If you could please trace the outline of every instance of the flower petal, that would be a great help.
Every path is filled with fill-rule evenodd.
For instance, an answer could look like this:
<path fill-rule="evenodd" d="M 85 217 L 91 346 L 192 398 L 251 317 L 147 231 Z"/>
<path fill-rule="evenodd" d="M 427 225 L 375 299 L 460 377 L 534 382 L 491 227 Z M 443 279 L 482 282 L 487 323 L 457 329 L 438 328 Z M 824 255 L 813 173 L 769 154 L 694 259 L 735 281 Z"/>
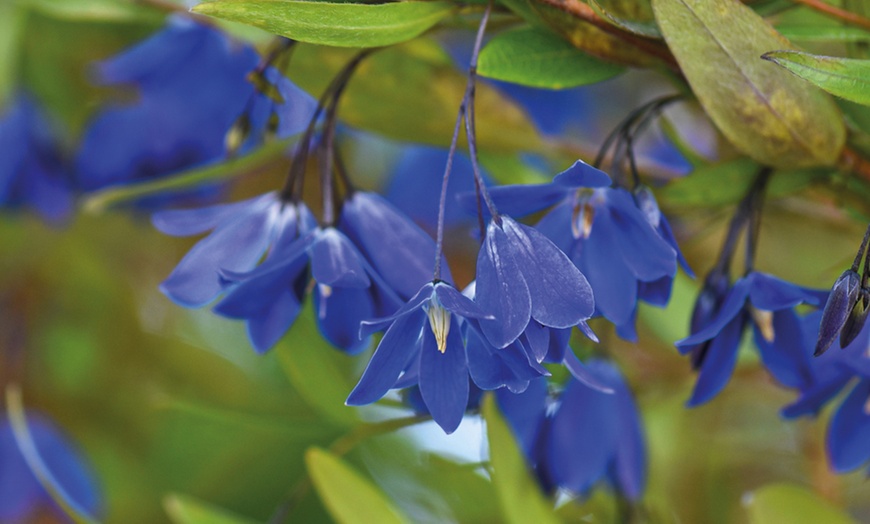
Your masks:
<path fill-rule="evenodd" d="M 753 279 L 750 295 L 750 300 L 757 308 L 770 311 L 775 311 L 793 307 L 802 303 L 816 305 L 817 295 L 801 287 L 764 273 L 756 272 L 751 275 Z"/>
<path fill-rule="evenodd" d="M 360 340 L 360 322 L 371 317 L 374 309 L 370 289 L 335 287 L 325 296 L 321 286 L 316 286 L 314 294 L 314 305 L 318 327 L 322 335 L 332 344 L 349 354 L 357 354 L 368 347 L 368 338 Z"/>
<path fill-rule="evenodd" d="M 434 335 L 428 330 L 424 329 L 421 346 L 419 387 L 423 398 L 435 422 L 449 435 L 459 426 L 467 406 L 469 393 L 468 369 L 465 348 L 461 338 L 458 323 L 455 319 L 451 319 L 451 325 L 444 353 L 439 351 Z"/>
<path fill-rule="evenodd" d="M 821 409 L 843 389 L 853 376 L 850 372 L 842 371 L 840 373 L 827 377 L 823 380 L 818 381 L 810 388 L 802 392 L 802 395 L 793 403 L 785 407 L 782 411 L 782 416 L 789 419 L 807 415 L 817 415 Z"/>
<path fill-rule="evenodd" d="M 614 234 L 619 234 L 610 226 L 609 222 L 603 223 L 596 218 L 590 236 L 577 244 L 574 256 L 574 261 L 588 280 L 593 291 L 596 309 L 606 318 L 617 326 L 628 322 L 636 305 L 637 291 L 637 281 L 631 271 L 620 256 L 614 256 Z"/>
<path fill-rule="evenodd" d="M 524 352 L 515 342 L 502 349 L 495 349 L 486 339 L 477 327 L 469 326 L 466 333 L 466 346 L 469 374 L 476 385 L 482 390 L 495 390 L 505 387 L 514 393 L 524 391 L 528 386 L 530 380 L 542 376 L 530 366 Z"/>
<path fill-rule="evenodd" d="M 864 379 L 859 382 L 845 399 L 833 417 L 828 428 L 827 441 L 827 450 L 835 471 L 842 473 L 860 467 L 870 459 L 870 414 L 867 410 L 867 404 L 870 399 L 870 380 Z"/>
<path fill-rule="evenodd" d="M 439 282 L 435 284 L 434 291 L 442 306 L 447 310 L 464 318 L 489 319 L 494 319 L 492 315 L 482 309 L 479 305 L 463 295 L 451 285 Z"/>
<path fill-rule="evenodd" d="M 408 302 L 403 305 L 393 314 L 387 317 L 363 321 L 360 326 L 360 338 L 364 338 L 387 327 L 399 318 L 408 314 L 414 310 L 420 308 L 422 304 L 430 299 L 433 293 L 434 284 L 430 282 L 424 285 Z"/>
<path fill-rule="evenodd" d="M 259 261 L 266 249 L 270 238 L 269 218 L 268 214 L 258 209 L 248 209 L 248 212 L 240 216 L 235 220 L 219 227 L 208 236 L 197 243 L 184 257 L 165 281 L 160 286 L 161 290 L 174 301 L 185 307 L 199 307 L 213 300 L 221 291 L 219 270 L 224 269 L 237 272 L 248 271 Z"/>
<path fill-rule="evenodd" d="M 548 388 L 546 379 L 531 380 L 527 389 L 521 393 L 512 393 L 505 389 L 498 390 L 495 394 L 502 413 L 514 432 L 518 443 L 531 462 L 538 438 L 542 433 L 541 429 L 546 415 Z"/>
<path fill-rule="evenodd" d="M 232 219 L 234 215 L 242 214 L 249 210 L 264 208 L 276 201 L 275 193 L 268 193 L 254 198 L 239 202 L 204 207 L 192 209 L 181 209 L 161 211 L 153 214 L 151 218 L 152 223 L 156 229 L 165 234 L 176 236 L 187 236 L 199 234 L 217 227 L 223 222 Z"/>
<path fill-rule="evenodd" d="M 594 311 L 594 304 L 591 287 L 582 273 L 550 240 L 534 229 L 516 222 L 508 216 L 502 216 L 504 232 L 513 249 L 513 255 L 528 286 L 531 299 L 531 316 L 543 325 L 556 328 L 569 328 L 591 317 Z"/>
<path fill-rule="evenodd" d="M 785 309 L 773 313 L 773 325 L 774 339 L 769 341 L 762 335 L 757 327 L 754 330 L 754 338 L 764 365 L 777 380 L 786 387 L 797 388 L 803 390 L 811 386 L 813 379 L 811 356 L 811 348 L 807 346 L 797 315 L 790 309 Z"/>
<path fill-rule="evenodd" d="M 543 361 L 547 354 L 550 348 L 550 330 L 533 319 L 527 326 L 522 336 L 525 340 L 535 359 L 539 363 Z"/>
<path fill-rule="evenodd" d="M 740 313 L 723 327 L 712 340 L 700 368 L 699 375 L 692 396 L 686 405 L 689 407 L 694 407 L 704 403 L 713 398 L 728 383 L 736 364 L 738 348 L 745 324 L 745 313 Z"/>
<path fill-rule="evenodd" d="M 358 406 L 372 403 L 383 397 L 396 383 L 400 375 L 419 352 L 421 343 L 420 339 L 427 321 L 425 313 L 421 310 L 415 310 L 409 314 L 397 318 L 381 340 L 358 383 L 348 397 L 345 404 Z"/>
<path fill-rule="evenodd" d="M 334 287 L 351 287 L 362 288 L 369 287 L 371 283 L 360 261 L 361 256 L 348 238 L 333 227 L 327 227 L 318 234 L 310 249 L 312 276 L 318 284 Z"/>
<path fill-rule="evenodd" d="M 480 324 L 483 332 L 491 343 L 497 348 L 502 348 L 517 339 L 527 326 L 531 315 L 531 299 L 530 292 L 522 273 L 523 269 L 517 263 L 510 240 L 498 225 L 493 220 L 488 227 L 486 238 L 478 256 L 477 265 L 476 293 L 475 298 L 484 311 L 489 311 L 495 316 L 495 320 L 480 319 Z"/>
<path fill-rule="evenodd" d="M 578 159 L 572 166 L 554 177 L 553 183 L 570 188 L 579 188 L 584 187 L 588 188 L 603 187 L 611 185 L 612 181 L 610 177 L 602 171 Z"/>
<path fill-rule="evenodd" d="M 600 218 L 596 215 L 595 220 L 611 220 L 618 232 L 614 240 L 626 263 L 638 280 L 647 281 L 656 280 L 664 276 L 673 276 L 676 272 L 676 252 L 652 227 L 647 221 L 628 192 L 622 189 L 613 189 L 608 192 L 610 214 L 602 213 Z M 598 224 L 593 224 L 593 228 Z"/>
<path fill-rule="evenodd" d="M 578 359 L 572 350 L 569 347 L 565 352 L 563 363 L 569 371 L 573 377 L 586 386 L 594 390 L 607 394 L 612 394 L 614 390 L 607 382 L 602 380 L 591 370 Z"/>
<path fill-rule="evenodd" d="M 716 314 L 710 322 L 699 331 L 675 343 L 678 348 L 683 348 L 695 345 L 705 341 L 713 339 L 718 336 L 721 331 L 731 324 L 734 318 L 738 316 L 744 308 L 752 285 L 752 278 L 745 278 L 738 281 L 730 290 L 724 302 Z"/>
<path fill-rule="evenodd" d="M 619 491 L 631 500 L 638 500 L 643 494 L 646 482 L 647 456 L 643 429 L 640 416 L 631 393 L 620 376 L 619 385 L 616 389 L 617 403 L 618 432 L 615 462 L 615 475 L 618 482 Z"/>
<path fill-rule="evenodd" d="M 570 195 L 570 190 L 558 185 L 550 184 L 528 184 L 497 186 L 487 189 L 499 212 L 508 215 L 522 217 L 541 210 L 553 205 Z M 477 213 L 476 193 L 462 193 L 456 197 L 463 207 L 472 212 Z M 487 207 L 483 204 L 482 209 L 489 219 Z"/>
<path fill-rule="evenodd" d="M 296 294 L 289 287 L 283 291 L 258 314 L 248 318 L 247 330 L 251 342 L 256 352 L 263 354 L 272 348 L 290 328 L 295 321 L 301 309 L 301 305 Z"/>

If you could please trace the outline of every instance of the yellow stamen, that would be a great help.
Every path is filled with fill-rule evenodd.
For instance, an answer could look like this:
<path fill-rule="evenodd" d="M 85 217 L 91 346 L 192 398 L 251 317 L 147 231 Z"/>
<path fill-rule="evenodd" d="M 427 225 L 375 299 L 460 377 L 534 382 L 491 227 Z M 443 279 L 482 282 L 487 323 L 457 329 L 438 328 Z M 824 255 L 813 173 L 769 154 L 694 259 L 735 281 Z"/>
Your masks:
<path fill-rule="evenodd" d="M 430 327 L 435 337 L 438 349 L 442 354 L 445 353 L 448 334 L 450 329 L 450 313 L 442 307 L 435 296 L 433 296 L 427 309 L 427 314 L 429 321 Z"/>
<path fill-rule="evenodd" d="M 773 314 L 771 311 L 758 309 L 754 307 L 750 307 L 750 312 L 753 320 L 761 333 L 764 340 L 771 344 L 774 341 L 775 337 L 773 322 Z"/>

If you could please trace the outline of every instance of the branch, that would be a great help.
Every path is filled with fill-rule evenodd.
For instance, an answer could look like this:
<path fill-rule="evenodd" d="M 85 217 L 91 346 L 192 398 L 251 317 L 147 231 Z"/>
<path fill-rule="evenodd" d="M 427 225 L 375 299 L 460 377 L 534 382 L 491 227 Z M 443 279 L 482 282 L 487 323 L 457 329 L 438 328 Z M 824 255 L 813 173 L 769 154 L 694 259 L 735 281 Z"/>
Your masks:
<path fill-rule="evenodd" d="M 820 0 L 791 0 L 795 3 L 803 5 L 811 9 L 827 14 L 844 22 L 853 25 L 861 27 L 870 31 L 870 19 L 860 15 L 826 3 Z"/>
<path fill-rule="evenodd" d="M 839 168 L 849 172 L 855 173 L 865 180 L 870 181 L 870 160 L 866 159 L 858 152 L 847 145 L 842 151 L 837 163 Z"/>

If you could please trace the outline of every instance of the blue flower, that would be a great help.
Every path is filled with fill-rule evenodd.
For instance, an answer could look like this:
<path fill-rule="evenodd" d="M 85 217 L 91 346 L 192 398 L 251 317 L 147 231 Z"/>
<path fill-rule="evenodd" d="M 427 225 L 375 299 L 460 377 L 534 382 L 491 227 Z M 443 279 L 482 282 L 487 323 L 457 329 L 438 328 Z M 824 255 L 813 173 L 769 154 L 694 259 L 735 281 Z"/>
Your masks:
<path fill-rule="evenodd" d="M 439 281 L 425 284 L 415 296 L 390 317 L 363 323 L 362 335 L 388 328 L 358 383 L 347 399 L 347 405 L 365 405 L 379 400 L 392 388 L 418 385 L 423 400 L 436 423 L 448 434 L 457 428 L 464 414 L 469 399 L 469 364 L 460 324 L 461 319 L 484 319 L 491 318 L 479 305 L 464 296 L 449 284 Z"/>
<path fill-rule="evenodd" d="M 180 17 L 171 18 L 166 28 L 143 42 L 98 65 L 99 80 L 106 85 L 135 86 L 138 100 L 133 104 L 106 108 L 96 116 L 85 131 L 76 163 L 81 187 L 88 191 L 110 185 L 148 179 L 215 160 L 224 154 L 224 136 L 255 90 L 245 77 L 257 65 L 258 57 L 253 48 L 235 43 L 218 30 Z"/>
<path fill-rule="evenodd" d="M 93 516 L 102 513 L 102 500 L 93 473 L 68 438 L 43 416 L 31 413 L 27 417 L 28 428 L 39 456 L 48 470 L 71 501 Z M 0 421 L 0 522 L 28 522 L 37 515 L 40 509 L 51 508 L 58 518 L 64 518 L 64 512 L 57 507 L 34 475 L 21 453 L 15 439 L 10 422 L 5 416 Z"/>
<path fill-rule="evenodd" d="M 809 355 L 804 351 L 799 320 L 792 308 L 801 303 L 818 304 L 817 293 L 760 272 L 751 272 L 728 289 L 718 308 L 705 306 L 705 314 L 696 317 L 690 336 L 676 343 L 681 353 L 693 353 L 693 366 L 699 370 L 699 376 L 688 406 L 696 406 L 710 400 L 727 384 L 736 364 L 739 344 L 746 326 L 752 321 L 755 342 L 765 366 L 776 379 L 787 387 L 802 388 L 809 384 Z M 702 292 L 701 301 L 706 300 Z"/>
<path fill-rule="evenodd" d="M 620 335 L 630 340 L 636 340 L 634 325 L 638 298 L 656 305 L 665 305 L 669 298 L 671 285 L 678 261 L 688 267 L 678 250 L 670 228 L 648 191 L 640 190 L 637 196 L 620 187 L 607 187 L 611 181 L 606 174 L 578 160 L 573 166 L 556 176 L 551 184 L 506 186 L 493 188 L 491 194 L 499 209 L 509 214 L 520 216 L 556 205 L 535 227 L 568 256 L 587 279 L 595 295 L 595 313 L 605 317 L 616 325 Z"/>
<path fill-rule="evenodd" d="M 313 229 L 315 220 L 304 204 L 283 203 L 276 193 L 268 193 L 248 200 L 231 204 L 224 204 L 195 209 L 162 211 L 153 215 L 152 221 L 156 228 L 164 233 L 177 236 L 186 236 L 198 234 L 211 230 L 211 234 L 200 241 L 189 251 L 161 286 L 161 290 L 176 303 L 186 307 L 200 307 L 214 300 L 223 290 L 224 284 L 220 278 L 221 271 L 244 272 L 252 270 L 271 246 L 289 244 L 301 234 Z"/>
<path fill-rule="evenodd" d="M 646 477 L 646 451 L 640 418 L 630 391 L 616 368 L 602 361 L 592 361 L 587 364 L 590 374 L 613 391 L 607 394 L 571 379 L 557 400 L 548 398 L 546 380 L 535 380 L 524 393 L 517 395 L 504 391 L 497 391 L 497 399 L 521 446 L 545 490 L 550 491 L 560 488 L 582 496 L 587 494 L 598 482 L 606 481 L 630 501 L 642 498 Z"/>
<path fill-rule="evenodd" d="M 806 415 L 816 415 L 844 390 L 849 389 L 845 398 L 837 408 L 829 423 L 826 440 L 826 448 L 833 469 L 838 472 L 847 472 L 865 465 L 870 461 L 870 417 L 866 408 L 870 400 L 870 357 L 867 352 L 870 345 L 870 330 L 865 327 L 842 351 L 833 351 L 812 359 L 810 371 L 812 381 L 801 389 L 801 396 L 782 411 L 784 417 L 791 418 Z M 822 313 L 817 311 L 806 316 L 802 321 L 804 339 L 803 350 L 806 355 L 810 355 L 812 350 L 811 344 L 819 335 Z"/>
<path fill-rule="evenodd" d="M 480 327 L 487 339 L 497 348 L 503 348 L 520 337 L 533 320 L 544 326 L 555 328 L 570 328 L 590 318 L 594 310 L 592 290 L 585 277 L 556 245 L 535 229 L 518 223 L 505 214 L 491 220 L 477 260 L 476 291 L 475 299 L 484 310 L 492 312 L 494 319 L 480 319 Z"/>
<path fill-rule="evenodd" d="M 73 209 L 72 180 L 69 172 L 63 163 L 47 122 L 32 100 L 27 95 L 18 95 L 0 115 L 0 154 L 4 160 L 0 164 L 0 207 L 32 207 L 48 220 L 57 221 L 67 217 Z"/>
<path fill-rule="evenodd" d="M 301 132 L 307 127 L 317 108 L 317 101 L 309 94 L 297 86 L 279 71 L 275 68 L 270 66 L 265 68 L 255 79 L 256 91 L 250 107 L 249 121 L 251 138 L 255 138 L 266 132 L 273 132 L 277 138 L 286 138 Z"/>

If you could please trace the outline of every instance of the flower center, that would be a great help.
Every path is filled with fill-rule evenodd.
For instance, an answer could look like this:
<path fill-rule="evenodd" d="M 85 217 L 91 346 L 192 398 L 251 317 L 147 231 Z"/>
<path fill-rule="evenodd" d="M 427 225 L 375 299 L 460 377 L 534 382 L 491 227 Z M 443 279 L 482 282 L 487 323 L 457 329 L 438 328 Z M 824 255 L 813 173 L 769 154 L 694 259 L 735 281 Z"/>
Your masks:
<path fill-rule="evenodd" d="M 438 350 L 443 354 L 446 350 L 446 345 L 450 327 L 450 312 L 443 308 L 436 296 L 433 295 L 426 310 L 429 321 L 430 327 L 435 337 Z"/>

